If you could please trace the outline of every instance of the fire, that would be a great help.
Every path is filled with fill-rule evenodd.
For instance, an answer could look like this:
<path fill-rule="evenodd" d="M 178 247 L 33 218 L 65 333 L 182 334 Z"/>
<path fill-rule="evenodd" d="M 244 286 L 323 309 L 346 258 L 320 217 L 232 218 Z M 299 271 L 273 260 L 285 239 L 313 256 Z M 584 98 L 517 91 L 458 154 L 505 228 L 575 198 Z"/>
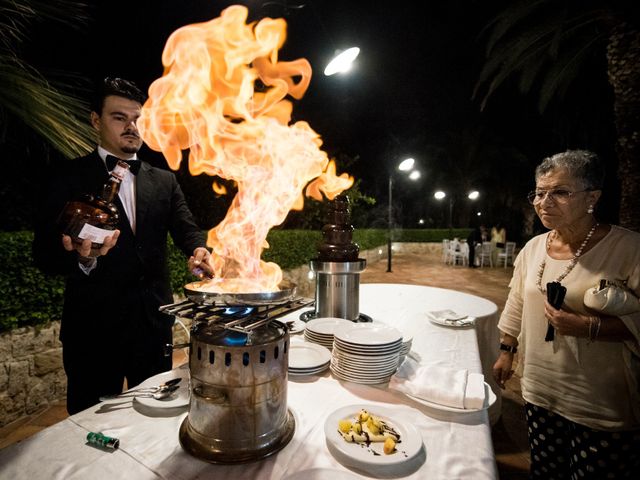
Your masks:
<path fill-rule="evenodd" d="M 162 152 L 171 168 L 178 169 L 182 158 L 182 150 L 189 149 L 189 170 L 192 175 L 206 174 L 234 181 L 238 190 L 226 217 L 208 233 L 207 245 L 213 249 L 215 279 L 202 286 L 209 291 L 246 292 L 277 291 L 283 273 L 278 265 L 260 260 L 263 249 L 268 248 L 266 237 L 271 228 L 282 223 L 290 210 L 303 208 L 303 190 L 307 185 L 307 194 L 321 200 L 321 192 L 331 199 L 352 185 L 353 179 L 347 174 L 336 176 L 334 164 L 320 148 L 322 143 L 318 134 L 303 120 L 291 124 L 292 103 L 284 97 L 301 98 L 307 90 L 311 76 L 311 67 L 306 58 L 288 62 L 278 61 L 278 52 L 286 38 L 286 22 L 282 19 L 265 18 L 256 23 L 246 24 L 248 10 L 242 6 L 232 6 L 223 11 L 220 17 L 204 23 L 189 25 L 176 30 L 168 39 L 162 57 L 165 73 L 152 84 L 138 124 L 142 136 L 149 147 Z"/>

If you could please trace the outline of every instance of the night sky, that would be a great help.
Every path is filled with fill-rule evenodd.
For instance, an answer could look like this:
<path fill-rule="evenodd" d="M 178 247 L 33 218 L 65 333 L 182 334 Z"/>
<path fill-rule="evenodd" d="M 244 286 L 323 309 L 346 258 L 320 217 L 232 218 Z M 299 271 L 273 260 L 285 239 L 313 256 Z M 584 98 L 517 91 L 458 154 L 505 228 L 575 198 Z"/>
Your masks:
<path fill-rule="evenodd" d="M 484 112 L 472 95 L 484 57 L 484 41 L 479 32 L 506 1 L 454 0 L 443 2 L 400 0 L 383 2 L 340 0 L 252 1 L 182 0 L 130 1 L 112 0 L 93 3 L 91 24 L 79 32 L 40 24 L 33 32 L 34 57 L 41 68 L 77 72 L 95 81 L 109 75 L 132 79 L 145 89 L 162 74 L 161 55 L 166 39 L 177 27 L 218 17 L 221 10 L 232 3 L 248 5 L 251 21 L 267 16 L 286 18 L 288 25 L 288 39 L 279 56 L 283 61 L 304 57 L 311 62 L 314 74 L 306 96 L 294 104 L 294 120 L 306 120 L 323 138 L 326 152 L 358 159 L 346 169 L 363 183 L 360 189 L 385 201 L 389 171 L 408 155 L 415 158 L 424 176 L 421 182 L 398 189 L 398 201 L 419 204 L 418 213 L 422 213 L 435 188 L 464 188 L 467 167 L 455 170 L 456 157 L 455 149 L 461 138 L 476 136 L 483 142 L 518 153 L 524 160 L 495 172 L 495 177 L 509 177 L 524 190 L 533 186 L 532 169 L 544 156 L 572 147 L 591 147 L 606 158 L 612 158 L 610 108 L 605 72 L 588 73 L 589 80 L 577 85 L 562 102 L 555 103 L 543 116 L 536 109 L 536 97 L 521 96 L 512 85 L 494 97 Z M 362 50 L 351 73 L 326 78 L 321 72 L 336 50 L 358 45 Z M 497 184 L 485 181 L 485 185 L 472 185 L 488 196 Z"/>

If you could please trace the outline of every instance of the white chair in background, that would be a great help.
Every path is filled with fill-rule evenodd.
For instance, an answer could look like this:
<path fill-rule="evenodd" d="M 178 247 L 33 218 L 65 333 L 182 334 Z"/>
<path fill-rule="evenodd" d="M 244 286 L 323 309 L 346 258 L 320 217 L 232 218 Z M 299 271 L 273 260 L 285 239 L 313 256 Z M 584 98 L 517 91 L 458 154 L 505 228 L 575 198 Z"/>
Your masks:
<path fill-rule="evenodd" d="M 490 267 L 493 267 L 492 253 L 493 245 L 491 242 L 482 242 L 480 249 L 476 253 L 479 265 L 482 268 L 485 264 L 486 261 Z"/>
<path fill-rule="evenodd" d="M 459 247 L 460 243 L 458 239 L 454 238 L 454 239 L 449 241 L 448 246 L 447 259 L 446 263 L 448 264 L 452 264 L 453 266 L 455 259 L 456 255 L 459 250 Z"/>
<path fill-rule="evenodd" d="M 504 260 L 504 269 L 510 261 L 512 265 L 515 257 L 515 252 L 516 242 L 506 242 L 504 251 L 498 253 L 497 259 L 498 266 L 501 260 Z"/>
<path fill-rule="evenodd" d="M 451 265 L 458 265 L 459 260 L 461 265 L 468 265 L 469 257 L 469 245 L 465 242 L 460 242 L 457 250 L 450 252 L 451 258 Z"/>
<path fill-rule="evenodd" d="M 450 246 L 450 240 L 448 239 L 443 239 L 442 242 L 442 259 L 443 263 L 447 264 L 449 261 L 449 256 L 450 250 L 449 252 Z"/>

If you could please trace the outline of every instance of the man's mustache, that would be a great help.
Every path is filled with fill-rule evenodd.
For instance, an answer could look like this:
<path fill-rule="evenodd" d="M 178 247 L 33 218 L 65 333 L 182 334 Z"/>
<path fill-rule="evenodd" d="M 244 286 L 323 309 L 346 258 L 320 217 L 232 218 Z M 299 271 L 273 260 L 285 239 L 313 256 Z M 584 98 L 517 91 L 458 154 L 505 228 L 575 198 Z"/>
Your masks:
<path fill-rule="evenodd" d="M 140 138 L 139 134 L 137 132 L 133 131 L 126 131 L 121 135 L 124 136 L 133 136 L 137 138 Z"/>

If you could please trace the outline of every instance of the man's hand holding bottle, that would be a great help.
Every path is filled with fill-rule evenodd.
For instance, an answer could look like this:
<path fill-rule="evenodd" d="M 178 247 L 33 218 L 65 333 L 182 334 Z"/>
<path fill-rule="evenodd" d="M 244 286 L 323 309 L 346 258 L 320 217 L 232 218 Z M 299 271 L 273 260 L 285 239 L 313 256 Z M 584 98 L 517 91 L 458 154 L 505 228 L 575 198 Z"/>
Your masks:
<path fill-rule="evenodd" d="M 81 243 L 73 242 L 72 238 L 68 235 L 62 235 L 62 244 L 66 251 L 76 251 L 78 254 L 78 259 L 81 264 L 86 265 L 93 263 L 93 260 L 98 256 L 106 255 L 110 249 L 114 247 L 120 234 L 120 230 L 116 229 L 111 236 L 105 237 L 105 238 L 100 248 L 94 248 L 92 251 L 92 241 L 89 239 L 84 239 Z"/>

